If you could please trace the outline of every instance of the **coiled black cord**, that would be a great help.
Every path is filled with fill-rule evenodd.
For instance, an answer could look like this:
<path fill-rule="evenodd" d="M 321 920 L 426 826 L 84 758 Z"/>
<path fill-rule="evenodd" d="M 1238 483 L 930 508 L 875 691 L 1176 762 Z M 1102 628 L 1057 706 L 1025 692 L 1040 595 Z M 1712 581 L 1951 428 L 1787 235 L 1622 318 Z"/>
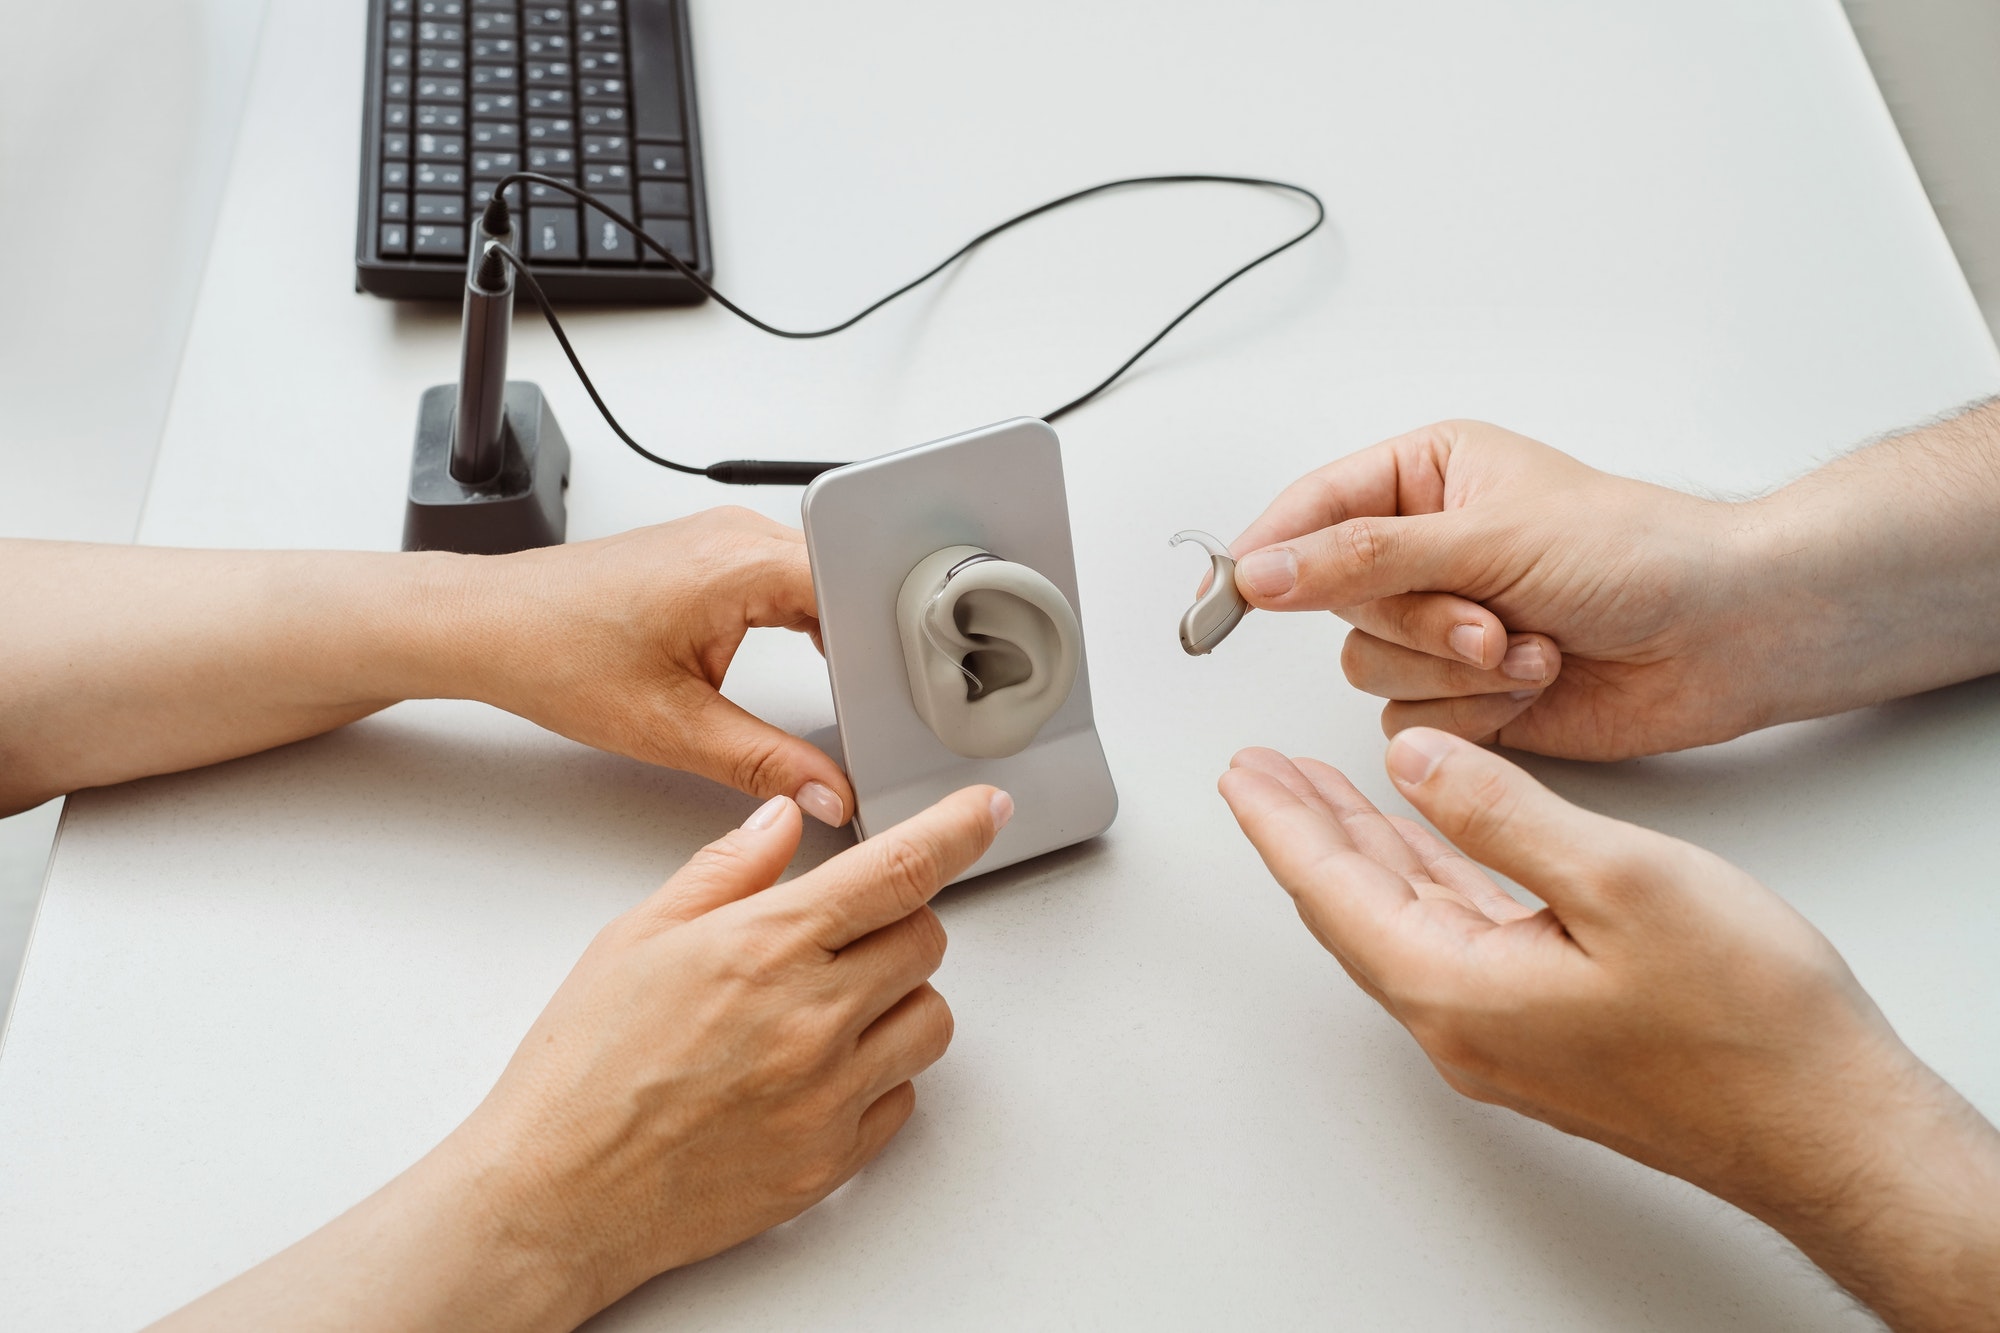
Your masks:
<path fill-rule="evenodd" d="M 1197 183 L 1227 184 L 1279 190 L 1301 196 L 1312 204 L 1316 213 L 1309 226 L 1233 271 L 1192 302 L 1101 381 L 1077 397 L 1042 416 L 1051 423 L 1098 397 L 1203 304 L 1247 273 L 1308 238 L 1322 226 L 1327 212 L 1318 194 L 1303 186 L 1273 179 L 1232 175 L 1184 174 L 1124 178 L 1087 187 L 1036 206 L 980 233 L 922 274 L 841 321 L 819 329 L 791 330 L 770 324 L 736 305 L 630 218 L 608 207 L 587 189 L 539 173 L 518 171 L 497 182 L 480 224 L 487 237 L 505 236 L 512 227 L 504 192 L 517 183 L 540 185 L 564 193 L 599 211 L 633 236 L 636 242 L 662 257 L 684 278 L 728 311 L 767 334 L 790 339 L 815 339 L 842 332 L 931 279 L 983 243 L 1032 218 L 1096 194 L 1133 186 Z M 527 260 L 505 245 L 492 241 L 488 246 L 513 268 L 539 307 L 584 388 L 614 433 L 637 454 L 662 467 L 728 484 L 803 484 L 841 463 L 732 460 L 700 468 L 672 461 L 641 446 L 620 424 L 589 377 Z"/>

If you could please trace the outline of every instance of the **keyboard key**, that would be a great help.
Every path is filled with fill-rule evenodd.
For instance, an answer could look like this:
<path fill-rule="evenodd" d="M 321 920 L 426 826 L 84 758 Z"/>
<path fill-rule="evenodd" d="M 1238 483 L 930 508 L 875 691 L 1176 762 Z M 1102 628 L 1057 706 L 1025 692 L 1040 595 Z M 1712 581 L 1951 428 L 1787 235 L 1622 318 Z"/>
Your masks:
<path fill-rule="evenodd" d="M 575 38 L 579 48 L 618 48 L 622 43 L 622 28 L 616 23 L 595 23 L 579 22 L 575 31 Z"/>
<path fill-rule="evenodd" d="M 435 224 L 417 224 L 412 229 L 412 252 L 419 256 L 450 258 L 463 258 L 465 251 L 465 227 L 461 225 Z"/>
<path fill-rule="evenodd" d="M 683 218 L 646 219 L 642 225 L 646 234 L 666 247 L 675 255 L 692 266 L 694 260 L 694 252 L 691 221 Z M 645 263 L 665 267 L 667 262 L 649 248 L 645 253 Z"/>
<path fill-rule="evenodd" d="M 417 79 L 416 94 L 420 101 L 462 102 L 465 95 L 465 84 L 462 78 L 439 76 L 427 76 Z"/>
<path fill-rule="evenodd" d="M 586 258 L 593 263 L 635 263 L 638 256 L 637 244 L 629 232 L 599 209 L 586 207 L 584 211 L 585 247 Z M 608 195 L 603 197 L 606 205 L 628 216 L 632 213 L 630 196 Z"/>
<path fill-rule="evenodd" d="M 384 193 L 381 197 L 381 217 L 386 220 L 406 220 L 410 214 L 410 197 L 404 193 Z"/>
<path fill-rule="evenodd" d="M 495 186 L 499 185 L 499 179 L 474 180 L 470 193 L 472 210 L 483 210 L 491 198 Z M 509 185 L 506 192 L 510 206 L 518 210 L 522 201 L 522 186 L 519 181 Z"/>
<path fill-rule="evenodd" d="M 463 166 L 428 162 L 417 164 L 413 179 L 418 189 L 434 192 L 462 190 L 465 186 L 466 172 Z"/>
<path fill-rule="evenodd" d="M 411 71 L 413 58 L 412 48 L 405 46 L 389 46 L 385 53 L 385 69 L 392 73 Z"/>
<path fill-rule="evenodd" d="M 571 207 L 534 207 L 530 209 L 527 237 L 528 257 L 531 262 L 574 263 L 580 259 L 577 209 Z"/>
<path fill-rule="evenodd" d="M 439 161 L 459 161 L 464 159 L 466 148 L 464 137 L 459 135 L 420 132 L 415 137 L 416 155 L 421 158 Z"/>
<path fill-rule="evenodd" d="M 525 53 L 531 59 L 567 59 L 572 52 L 568 35 L 558 32 L 534 32 L 525 37 Z"/>
<path fill-rule="evenodd" d="M 393 17 L 408 17 L 414 13 L 414 0 L 387 0 L 387 13 Z"/>
<path fill-rule="evenodd" d="M 573 143 L 576 135 L 576 122 L 568 117 L 547 118 L 530 118 L 527 123 L 527 139 L 529 143 Z"/>
<path fill-rule="evenodd" d="M 383 223 L 380 230 L 379 252 L 386 257 L 399 257 L 409 254 L 409 228 L 404 222 Z"/>
<path fill-rule="evenodd" d="M 383 149 L 382 154 L 385 159 L 406 159 L 410 156 L 411 136 L 408 132 L 385 132 L 382 139 Z"/>
<path fill-rule="evenodd" d="M 512 62 L 520 57 L 519 43 L 511 38 L 475 38 L 471 45 L 472 58 L 476 61 L 493 62 Z"/>
<path fill-rule="evenodd" d="M 677 38 L 671 5 L 644 3 L 630 13 L 633 104 L 633 132 L 643 140 L 682 141 L 686 137 L 683 120 L 681 74 L 676 56 Z"/>
<path fill-rule="evenodd" d="M 509 64 L 477 64 L 472 67 L 472 87 L 479 89 L 502 89 L 515 87 L 518 81 L 518 72 L 516 66 Z"/>
<path fill-rule="evenodd" d="M 423 44 L 444 46 L 463 45 L 466 39 L 465 25 L 453 23 L 425 22 L 418 26 L 418 39 Z"/>
<path fill-rule="evenodd" d="M 479 118 L 517 118 L 520 113 L 520 98 L 518 94 L 502 92 L 477 92 L 471 98 L 472 114 Z"/>
<path fill-rule="evenodd" d="M 382 172 L 382 185 L 385 190 L 397 190 L 406 189 L 410 183 L 411 173 L 408 162 L 384 162 Z"/>
<path fill-rule="evenodd" d="M 465 218 L 465 197 L 459 194 L 418 194 L 415 199 L 413 213 L 417 222 L 462 222 Z"/>
<path fill-rule="evenodd" d="M 638 147 L 638 170 L 641 177 L 681 177 L 687 174 L 686 150 L 683 146 L 676 144 L 662 144 L 640 143 Z"/>
<path fill-rule="evenodd" d="M 625 72 L 625 64 L 622 54 L 615 50 L 585 50 L 579 53 L 576 64 L 580 76 L 621 75 Z"/>
<path fill-rule="evenodd" d="M 616 21 L 619 13 L 618 0 L 578 0 L 576 7 L 576 16 L 580 23 L 590 22 L 594 20 Z"/>
<path fill-rule="evenodd" d="M 622 78 L 591 77 L 581 79 L 578 84 L 579 98 L 585 102 L 623 102 L 626 95 L 626 81 Z M 679 138 L 678 132 L 670 135 L 660 134 L 654 137 Z M 637 123 L 643 131 L 643 116 Z"/>
<path fill-rule="evenodd" d="M 685 182 L 658 180 L 648 180 L 641 184 L 639 192 L 641 212 L 648 217 L 662 216 L 686 217 L 691 215 L 691 202 L 689 186 Z"/>
<path fill-rule="evenodd" d="M 628 158 L 630 149 L 629 141 L 623 135 L 585 135 L 583 142 L 583 153 L 586 159 L 601 160 L 624 160 Z"/>
<path fill-rule="evenodd" d="M 392 19 L 387 24 L 387 41 L 392 44 L 401 45 L 411 45 L 414 40 L 414 25 L 409 19 Z"/>
<path fill-rule="evenodd" d="M 492 10 L 478 9 L 472 15 L 469 22 L 473 34 L 513 35 L 518 29 L 517 16 L 510 10 Z"/>
<path fill-rule="evenodd" d="M 526 153 L 530 170 L 558 175 L 572 173 L 576 164 L 576 151 L 567 147 L 553 145 L 531 146 Z"/>
<path fill-rule="evenodd" d="M 526 94 L 526 108 L 530 114 L 564 112 L 571 110 L 575 102 L 569 88 L 547 87 L 531 87 Z"/>
<path fill-rule="evenodd" d="M 571 81 L 572 75 L 571 67 L 567 61 L 530 61 L 526 67 L 526 81 L 530 86 L 541 85 L 551 85 L 566 86 Z"/>
<path fill-rule="evenodd" d="M 465 118 L 463 109 L 455 105 L 437 103 L 418 105 L 415 122 L 417 129 L 435 131 L 460 131 L 464 128 Z"/>
<path fill-rule="evenodd" d="M 586 162 L 583 171 L 583 183 L 589 190 L 629 194 L 632 187 L 632 179 L 629 167 L 623 163 L 596 163 Z"/>
<path fill-rule="evenodd" d="M 421 47 L 418 51 L 417 69 L 421 73 L 448 74 L 462 73 L 467 65 L 462 51 L 449 48 L 433 47 Z"/>
<path fill-rule="evenodd" d="M 410 75 L 398 73 L 389 75 L 384 81 L 384 98 L 392 100 L 406 100 L 411 96 L 412 82 Z"/>
<path fill-rule="evenodd" d="M 479 150 L 472 154 L 473 176 L 503 176 L 521 170 L 521 154 L 510 150 Z"/>
<path fill-rule="evenodd" d="M 479 121 L 474 123 L 472 133 L 472 144 L 478 148 L 513 148 L 519 145 L 521 128 L 518 122 L 506 121 Z"/>
<path fill-rule="evenodd" d="M 574 197 L 552 187 L 538 182 L 530 182 L 529 187 L 529 199 L 531 204 L 543 204 L 569 206 L 575 203 Z M 569 179 L 564 176 L 555 179 Z M 571 179 L 570 184 L 576 183 Z"/>
<path fill-rule="evenodd" d="M 568 14 L 564 8 L 556 5 L 530 4 L 524 8 L 523 17 L 524 27 L 530 31 L 568 31 Z"/>
<path fill-rule="evenodd" d="M 410 103 L 405 102 L 391 102 L 384 106 L 382 123 L 385 129 L 400 130 L 410 128 L 412 119 Z"/>
<path fill-rule="evenodd" d="M 427 19 L 461 19 L 465 11 L 463 0 L 419 0 L 418 7 L 419 17 Z"/>
<path fill-rule="evenodd" d="M 583 107 L 578 116 L 586 131 L 610 131 L 621 132 L 628 128 L 628 119 L 625 107 L 621 104 L 591 104 Z"/>

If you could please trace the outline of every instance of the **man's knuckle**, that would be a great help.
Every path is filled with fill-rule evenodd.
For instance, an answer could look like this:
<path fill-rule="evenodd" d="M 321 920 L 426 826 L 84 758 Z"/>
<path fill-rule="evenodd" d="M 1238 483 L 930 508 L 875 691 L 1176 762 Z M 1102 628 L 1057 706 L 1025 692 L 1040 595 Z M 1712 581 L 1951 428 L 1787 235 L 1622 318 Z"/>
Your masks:
<path fill-rule="evenodd" d="M 1381 561 L 1385 539 L 1384 529 L 1372 518 L 1359 518 L 1347 522 L 1334 530 L 1341 543 L 1344 561 L 1354 573 L 1364 575 L 1373 571 Z"/>

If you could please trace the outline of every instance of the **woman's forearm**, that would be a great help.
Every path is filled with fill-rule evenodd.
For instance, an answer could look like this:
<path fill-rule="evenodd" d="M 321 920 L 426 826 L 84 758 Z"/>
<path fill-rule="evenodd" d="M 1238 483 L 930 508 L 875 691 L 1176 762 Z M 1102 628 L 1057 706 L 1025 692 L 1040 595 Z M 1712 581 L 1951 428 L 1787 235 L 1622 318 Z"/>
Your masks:
<path fill-rule="evenodd" d="M 402 699 L 447 692 L 467 569 L 463 556 L 366 553 L 201 551 L 0 540 L 0 707 L 0 815 L 73 790 L 211 763 L 324 732 Z"/>
<path fill-rule="evenodd" d="M 1772 693 L 1769 723 L 1826 715 L 2000 671 L 2000 399 L 1945 420 L 1874 444 L 1839 459 L 1766 498 L 1742 506 L 1747 585 L 1756 589 L 1757 644 L 1747 645 Z"/>

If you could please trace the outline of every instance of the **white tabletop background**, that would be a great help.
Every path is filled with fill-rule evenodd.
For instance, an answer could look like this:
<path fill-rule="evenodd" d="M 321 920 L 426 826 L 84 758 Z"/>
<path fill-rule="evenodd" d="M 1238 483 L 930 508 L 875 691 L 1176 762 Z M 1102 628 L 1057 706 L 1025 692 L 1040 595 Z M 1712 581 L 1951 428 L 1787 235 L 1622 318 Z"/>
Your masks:
<path fill-rule="evenodd" d="M 846 314 L 996 218 L 1111 175 L 1188 170 L 1282 175 L 1326 194 L 1329 231 L 1217 300 L 1117 391 L 1062 425 L 1099 724 L 1124 805 L 1104 840 L 948 892 L 955 1047 L 920 1083 L 917 1116 L 880 1160 L 825 1206 L 720 1258 L 655 1282 L 600 1319 L 602 1328 L 1279 1327 L 1819 1329 L 1866 1321 L 1775 1234 L 1681 1183 L 1445 1089 L 1415 1046 L 1312 944 L 1212 791 L 1233 750 L 1257 742 L 1332 759 L 1387 802 L 1374 705 L 1339 680 L 1332 619 L 1254 617 L 1214 659 L 1185 659 L 1173 631 L 1200 562 L 1164 539 L 1187 525 L 1233 534 L 1295 474 L 1388 434 L 1447 415 L 1494 418 L 1611 469 L 1724 494 L 1768 488 L 1859 439 L 2000 388 L 1998 358 L 1834 0 L 1359 4 L 1019 0 L 1010 6 L 738 0 L 693 12 L 719 284 L 757 312 L 800 324 Z M 126 1327 L 160 1314 L 309 1231 L 419 1156 L 472 1107 L 591 933 L 752 804 L 707 783 L 594 753 L 472 704 L 428 703 L 258 758 L 71 798 L 0 1066 L 0 1323 L 38 1329 Z M 455 371 L 455 309 L 400 308 L 351 291 L 363 6 L 275 0 L 140 540 L 242 547 L 394 547 L 417 394 Z M 1055 404 L 1092 382 L 1198 290 L 1302 220 L 1285 199 L 1202 187 L 1109 197 L 1009 235 L 947 281 L 832 342 L 784 344 L 712 308 L 579 314 L 572 331 L 614 405 L 653 447 L 689 458 L 862 456 Z M 1684 756 L 1603 767 L 1531 763 L 1573 799 L 1707 844 L 1762 876 L 1828 932 L 1912 1044 L 1990 1114 L 2000 1112 L 1999 871 L 2000 683 L 1990 681 Z M 733 500 L 794 521 L 796 491 L 733 491 L 664 474 L 621 450 L 525 312 L 514 365 L 546 388 L 576 452 L 570 535 L 583 539 Z M 802 732 L 832 721 L 822 670 L 801 640 L 756 640 L 730 679 L 733 696 Z"/>

